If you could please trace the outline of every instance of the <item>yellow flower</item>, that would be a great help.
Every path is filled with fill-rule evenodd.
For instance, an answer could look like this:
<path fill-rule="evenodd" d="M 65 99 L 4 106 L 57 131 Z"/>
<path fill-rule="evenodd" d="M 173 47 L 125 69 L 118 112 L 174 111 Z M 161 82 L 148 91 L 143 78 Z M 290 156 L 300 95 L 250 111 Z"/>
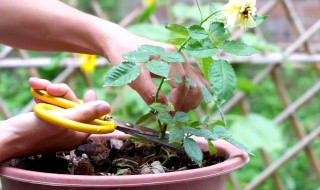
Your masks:
<path fill-rule="evenodd" d="M 94 72 L 96 64 L 97 64 L 97 56 L 95 55 L 84 54 L 80 54 L 79 56 L 80 60 L 80 65 L 81 63 L 80 67 L 81 71 L 87 74 L 92 74 Z"/>
<path fill-rule="evenodd" d="M 246 29 L 246 26 L 249 24 L 255 27 L 256 27 L 256 24 L 253 18 L 256 14 L 256 0 L 229 0 L 229 3 L 224 6 L 219 10 L 222 11 L 222 18 L 228 19 L 227 20 L 227 25 L 224 27 L 229 27 L 231 28 L 237 25 L 240 25 L 242 29 Z"/>
<path fill-rule="evenodd" d="M 144 1 L 147 6 L 148 7 L 152 6 L 154 4 L 154 0 L 144 0 Z"/>

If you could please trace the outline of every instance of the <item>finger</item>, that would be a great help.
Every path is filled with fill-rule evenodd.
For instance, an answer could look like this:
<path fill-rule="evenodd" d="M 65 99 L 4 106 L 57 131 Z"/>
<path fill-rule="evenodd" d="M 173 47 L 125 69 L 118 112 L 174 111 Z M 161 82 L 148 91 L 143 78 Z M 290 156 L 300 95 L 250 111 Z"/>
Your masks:
<path fill-rule="evenodd" d="M 96 101 L 97 99 L 95 92 L 93 90 L 89 90 L 85 93 L 84 98 L 84 102 L 86 103 L 87 102 Z"/>
<path fill-rule="evenodd" d="M 89 102 L 81 105 L 74 108 L 67 109 L 63 110 L 59 110 L 58 114 L 66 118 L 76 121 L 87 123 L 99 117 L 109 113 L 110 111 L 110 106 L 107 102 L 101 101 L 92 101 L 94 102 Z"/>
<path fill-rule="evenodd" d="M 170 80 L 170 82 L 169 82 L 172 87 L 172 90 L 170 96 L 170 100 L 174 107 L 176 111 L 180 111 L 190 88 L 190 86 L 186 83 L 185 82 L 179 83 L 174 82 L 176 81 Z M 184 69 L 182 65 L 183 63 L 170 63 L 170 67 L 171 67 L 169 75 L 170 78 L 174 78 L 175 76 L 179 77 L 182 81 L 186 80 L 186 74 Z"/>
<path fill-rule="evenodd" d="M 70 88 L 68 85 L 61 83 L 59 84 L 52 84 L 48 85 L 46 89 L 48 93 L 54 96 L 62 97 L 69 100 L 76 102 L 79 102 L 76 95 L 75 94 Z"/>
<path fill-rule="evenodd" d="M 129 86 L 135 90 L 142 98 L 145 102 L 149 105 L 155 102 L 155 96 L 158 88 L 154 83 L 149 71 L 144 68 L 143 67 L 141 73 L 139 76 L 135 81 L 129 84 Z M 167 100 L 165 96 L 160 92 L 158 96 L 158 102 L 165 104 L 167 104 Z"/>
<path fill-rule="evenodd" d="M 48 85 L 52 84 L 51 82 L 47 80 L 34 77 L 31 77 L 29 80 L 29 85 L 33 88 L 39 90 L 45 90 Z"/>

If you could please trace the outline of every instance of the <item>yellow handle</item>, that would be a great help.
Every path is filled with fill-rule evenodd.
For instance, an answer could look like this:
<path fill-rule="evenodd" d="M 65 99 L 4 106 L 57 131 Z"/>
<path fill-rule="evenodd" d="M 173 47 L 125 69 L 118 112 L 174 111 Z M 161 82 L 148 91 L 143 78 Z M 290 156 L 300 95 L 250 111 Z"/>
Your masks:
<path fill-rule="evenodd" d="M 98 119 L 93 120 L 90 124 L 74 121 L 55 114 L 52 110 L 58 111 L 64 108 L 70 108 L 75 107 L 81 105 L 63 98 L 51 96 L 47 92 L 43 90 L 39 91 L 34 91 L 36 90 L 32 89 L 31 90 L 32 95 L 37 98 L 50 104 L 43 103 L 39 103 L 34 106 L 34 112 L 37 116 L 43 120 L 61 127 L 77 131 L 93 134 L 101 134 L 110 133 L 115 130 L 117 126 L 114 122 L 110 121 L 105 121 L 101 118 L 105 118 L 103 116 Z"/>
<path fill-rule="evenodd" d="M 77 131 L 93 134 L 101 134 L 110 133 L 114 131 L 116 127 L 116 123 L 109 121 L 105 121 L 98 119 L 96 119 L 89 124 L 79 122 L 68 119 L 60 116 L 50 111 L 53 110 L 62 110 L 62 108 L 49 104 L 43 103 L 39 103 L 34 106 L 34 112 L 37 116 L 43 120 L 61 127 Z"/>

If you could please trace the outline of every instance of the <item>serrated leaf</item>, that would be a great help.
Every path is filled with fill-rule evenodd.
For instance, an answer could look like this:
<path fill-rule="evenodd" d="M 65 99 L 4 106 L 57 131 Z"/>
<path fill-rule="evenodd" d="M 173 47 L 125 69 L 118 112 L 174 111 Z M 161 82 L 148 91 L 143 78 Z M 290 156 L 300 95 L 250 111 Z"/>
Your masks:
<path fill-rule="evenodd" d="M 137 125 L 142 123 L 151 117 L 152 117 L 152 115 L 149 111 L 148 113 L 141 116 L 135 123 L 136 125 L 137 123 Z"/>
<path fill-rule="evenodd" d="M 174 38 L 172 39 L 166 40 L 167 43 L 175 45 L 180 45 L 187 41 L 187 38 Z"/>
<path fill-rule="evenodd" d="M 216 135 L 218 135 L 219 138 L 227 139 L 231 138 L 232 135 L 231 132 L 224 127 L 220 126 L 217 126 L 213 127 L 213 130 Z"/>
<path fill-rule="evenodd" d="M 204 58 L 211 57 L 216 54 L 218 50 L 215 45 L 211 43 L 211 42 L 208 38 L 200 41 L 195 41 L 191 43 L 188 43 L 183 49 L 184 52 L 189 55 L 198 58 Z"/>
<path fill-rule="evenodd" d="M 167 78 L 169 74 L 170 68 L 170 66 L 165 62 L 158 60 L 151 60 L 153 61 L 149 61 L 146 63 L 146 67 L 150 72 L 163 77 Z"/>
<path fill-rule="evenodd" d="M 231 98 L 233 94 L 236 87 L 237 82 L 235 73 L 233 69 L 229 63 L 227 61 L 223 60 L 216 60 L 210 65 L 209 72 L 209 80 L 211 87 L 212 90 L 218 99 L 221 105 Z"/>
<path fill-rule="evenodd" d="M 195 60 L 196 62 L 199 67 L 204 75 L 204 77 L 208 80 L 209 80 L 208 73 L 211 63 L 212 65 L 213 59 L 210 57 L 206 57 L 208 58 L 201 58 L 203 59 L 195 58 Z"/>
<path fill-rule="evenodd" d="M 129 52 L 122 55 L 123 58 L 129 62 L 138 63 L 146 62 L 149 61 L 150 55 L 150 54 L 143 52 L 139 52 L 135 51 L 133 52 Z"/>
<path fill-rule="evenodd" d="M 202 165 L 203 155 L 203 154 L 197 143 L 192 139 L 190 138 L 185 138 L 184 141 L 183 146 L 189 158 L 200 166 Z"/>
<path fill-rule="evenodd" d="M 253 155 L 254 157 L 254 155 L 248 147 L 237 141 L 231 138 L 230 139 L 226 139 L 228 142 L 234 145 L 240 149 L 243 150 L 249 154 Z"/>
<path fill-rule="evenodd" d="M 210 153 L 212 154 L 216 154 L 217 153 L 217 149 L 216 149 L 213 144 L 210 140 L 206 141 L 208 142 L 208 148 Z"/>
<path fill-rule="evenodd" d="M 202 26 L 198 25 L 195 25 L 191 26 L 188 30 L 188 32 L 191 38 L 198 40 L 204 39 L 208 37 L 208 35 L 206 31 Z"/>
<path fill-rule="evenodd" d="M 175 126 L 171 128 L 169 132 L 169 143 L 179 142 L 183 141 L 185 135 L 184 131 L 179 127 Z"/>
<path fill-rule="evenodd" d="M 206 103 L 209 103 L 207 104 L 211 103 L 213 98 L 211 94 L 205 86 L 202 86 L 200 89 L 203 97 Z"/>
<path fill-rule="evenodd" d="M 168 124 L 174 124 L 174 121 L 172 117 L 169 113 L 158 113 L 157 115 L 156 113 L 156 118 L 160 120 L 162 122 Z"/>
<path fill-rule="evenodd" d="M 138 50 L 140 51 L 138 52 L 148 53 L 146 54 L 153 55 L 159 55 L 165 52 L 165 51 L 162 47 L 150 45 L 141 45 L 143 46 L 139 46 Z"/>
<path fill-rule="evenodd" d="M 259 52 L 254 48 L 244 43 L 237 41 L 225 41 L 221 48 L 224 52 L 229 53 L 234 55 L 243 56 L 248 56 Z"/>
<path fill-rule="evenodd" d="M 159 103 L 154 103 L 148 106 L 159 113 L 164 113 L 168 112 L 168 111 L 167 107 L 163 104 Z"/>
<path fill-rule="evenodd" d="M 121 86 L 129 83 L 135 80 L 139 75 L 141 71 L 141 67 L 134 64 L 135 63 L 129 62 L 124 62 L 122 63 L 117 65 L 113 67 L 107 72 L 107 76 L 105 81 L 104 86 Z"/>
<path fill-rule="evenodd" d="M 183 82 L 176 74 L 173 79 L 176 83 L 182 83 Z"/>
<path fill-rule="evenodd" d="M 185 61 L 183 57 L 180 53 L 176 52 L 165 52 L 161 54 L 160 57 L 163 60 L 170 63 L 173 62 L 183 62 Z"/>
<path fill-rule="evenodd" d="M 177 24 L 169 24 L 165 25 L 165 28 L 172 32 L 177 33 L 175 34 L 179 34 L 184 36 L 188 36 L 188 32 L 187 28 L 184 27 L 184 26 Z"/>
<path fill-rule="evenodd" d="M 224 28 L 224 24 L 219 22 L 214 22 L 210 24 L 209 30 L 211 39 L 215 42 L 215 45 L 219 45 L 230 36 L 230 34 L 226 28 Z"/>
<path fill-rule="evenodd" d="M 187 77 L 186 79 L 188 84 L 192 87 L 194 87 L 194 88 L 198 86 L 196 84 L 191 78 Z"/>
<path fill-rule="evenodd" d="M 203 137 L 207 140 L 213 140 L 213 141 L 218 139 L 218 135 L 214 133 L 213 133 L 210 131 L 206 129 L 199 129 L 201 136 L 202 137 Z"/>
<path fill-rule="evenodd" d="M 184 123 L 188 121 L 189 120 L 189 116 L 188 113 L 183 112 L 179 111 L 178 110 L 175 114 L 174 119 L 179 122 Z"/>

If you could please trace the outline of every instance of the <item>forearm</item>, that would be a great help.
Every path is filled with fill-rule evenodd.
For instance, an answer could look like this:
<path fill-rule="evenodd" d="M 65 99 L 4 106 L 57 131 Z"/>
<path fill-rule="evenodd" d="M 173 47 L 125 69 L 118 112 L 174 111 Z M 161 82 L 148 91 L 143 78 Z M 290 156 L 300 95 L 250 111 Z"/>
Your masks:
<path fill-rule="evenodd" d="M 106 43 L 110 40 L 112 35 L 111 32 L 119 27 L 117 25 L 77 10 L 59 1 L 53 0 L 26 0 L 22 1 L 16 0 L 0 0 L 0 11 L 1 15 L 0 24 L 0 43 L 19 48 L 40 51 L 64 51 L 86 53 L 95 54 L 105 56 L 104 54 Z"/>

